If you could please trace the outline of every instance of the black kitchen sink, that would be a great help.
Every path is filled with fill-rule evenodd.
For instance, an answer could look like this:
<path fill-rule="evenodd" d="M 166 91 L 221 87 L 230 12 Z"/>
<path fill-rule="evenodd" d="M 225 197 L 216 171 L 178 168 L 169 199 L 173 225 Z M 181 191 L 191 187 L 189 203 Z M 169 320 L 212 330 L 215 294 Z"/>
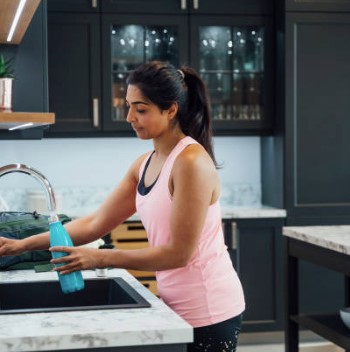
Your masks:
<path fill-rule="evenodd" d="M 41 281 L 14 283 L 0 283 L 0 314 L 28 313 L 49 312 L 57 312 L 79 310 L 94 310 L 111 309 L 134 308 L 146 308 L 152 306 L 143 297 L 122 278 L 109 278 L 107 279 L 85 279 L 85 287 L 83 290 L 67 294 L 62 293 L 60 286 L 58 281 Z"/>

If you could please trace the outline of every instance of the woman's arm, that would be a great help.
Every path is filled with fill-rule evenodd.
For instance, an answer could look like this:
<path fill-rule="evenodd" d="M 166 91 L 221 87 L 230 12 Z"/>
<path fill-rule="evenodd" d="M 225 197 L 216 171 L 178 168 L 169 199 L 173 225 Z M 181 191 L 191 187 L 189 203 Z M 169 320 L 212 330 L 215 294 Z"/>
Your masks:
<path fill-rule="evenodd" d="M 200 146 L 194 145 L 187 148 L 180 154 L 175 163 L 172 172 L 170 190 L 173 196 L 171 219 L 170 218 L 171 232 L 169 243 L 163 246 L 152 247 L 130 250 L 98 250 L 87 248 L 71 248 L 66 251 L 71 254 L 63 259 L 53 260 L 53 263 L 67 262 L 67 265 L 56 268 L 64 274 L 75 270 L 88 269 L 99 267 L 109 267 L 153 271 L 165 270 L 185 266 L 191 259 L 196 249 L 209 206 L 215 202 L 219 195 L 219 182 L 217 172 L 210 158 Z M 67 247 L 56 247 L 56 251 L 62 251 Z"/>
<path fill-rule="evenodd" d="M 64 225 L 70 235 L 74 244 L 79 245 L 85 244 L 93 241 L 105 235 L 135 212 L 135 195 L 138 179 L 138 171 L 144 155 L 134 162 L 123 179 L 118 186 L 108 197 L 100 207 L 94 212 L 88 215 L 70 222 Z M 40 234 L 28 237 L 22 240 L 13 240 L 0 237 L 0 255 L 15 255 L 20 254 L 26 251 L 48 249 L 49 247 L 49 232 L 45 232 Z"/>

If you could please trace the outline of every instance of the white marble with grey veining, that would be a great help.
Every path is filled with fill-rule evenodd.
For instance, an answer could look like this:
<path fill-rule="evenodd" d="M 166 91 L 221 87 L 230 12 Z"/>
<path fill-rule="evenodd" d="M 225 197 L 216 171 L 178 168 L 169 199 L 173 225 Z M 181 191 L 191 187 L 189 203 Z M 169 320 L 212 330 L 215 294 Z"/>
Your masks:
<path fill-rule="evenodd" d="M 222 207 L 222 214 L 223 218 L 271 218 L 286 217 L 286 210 L 266 206 L 261 204 L 261 192 L 260 185 L 254 184 L 234 184 L 232 185 L 223 185 L 222 194 L 220 198 L 220 203 Z M 56 189 L 62 201 L 59 211 L 71 217 L 80 217 L 95 211 L 107 196 L 111 190 L 106 187 L 64 187 Z M 26 190 L 13 189 L 9 190 L 0 189 L 0 195 L 6 202 L 9 210 L 18 211 L 32 211 L 38 209 L 30 209 L 27 203 L 28 195 Z M 128 220 L 140 220 L 136 214 Z"/>
<path fill-rule="evenodd" d="M 266 218 L 286 218 L 286 210 L 284 209 L 276 208 L 263 205 L 253 207 L 253 206 L 240 207 L 234 206 L 222 206 L 222 218 L 242 219 L 247 218 L 245 219 Z"/>
<path fill-rule="evenodd" d="M 51 313 L 35 313 L 0 315 L 0 352 L 59 350 L 74 349 L 95 348 L 137 345 L 155 345 L 177 343 L 187 343 L 192 341 L 193 331 L 192 327 L 176 314 L 159 299 L 155 296 L 126 271 L 121 269 L 113 269 L 108 272 L 110 277 L 121 277 L 125 280 L 134 288 L 151 304 L 151 308 L 116 309 L 57 312 Z M 17 271 L 8 271 L 0 272 L 0 282 L 13 282 L 57 280 L 57 276 L 55 272 L 36 273 L 32 270 L 21 270 Z M 95 271 L 83 271 L 84 278 L 96 278 Z"/>
<path fill-rule="evenodd" d="M 350 225 L 334 225 L 330 226 L 310 226 L 288 227 L 283 227 L 283 235 L 312 244 L 332 250 L 342 253 L 350 255 Z"/>

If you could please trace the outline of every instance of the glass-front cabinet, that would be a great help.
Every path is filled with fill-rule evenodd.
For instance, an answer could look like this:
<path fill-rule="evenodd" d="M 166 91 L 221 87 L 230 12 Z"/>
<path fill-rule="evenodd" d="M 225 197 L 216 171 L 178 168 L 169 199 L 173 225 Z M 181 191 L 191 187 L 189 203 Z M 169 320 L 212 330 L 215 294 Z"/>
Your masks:
<path fill-rule="evenodd" d="M 134 136 L 133 132 L 126 120 L 126 78 L 129 72 L 141 63 L 156 59 L 169 62 L 178 67 L 185 63 L 197 69 L 207 85 L 211 101 L 214 135 L 260 135 L 272 132 L 273 111 L 272 107 L 273 87 L 273 36 L 270 0 L 249 0 L 235 3 L 230 0 L 218 0 L 214 7 L 212 0 L 195 1 L 183 0 L 169 0 L 166 7 L 164 0 L 49 0 L 48 5 L 48 44 L 50 109 L 56 112 L 56 124 L 48 131 L 49 136 Z M 147 4 L 159 3 L 158 11 L 151 13 Z"/>
<path fill-rule="evenodd" d="M 142 63 L 154 60 L 159 60 L 169 62 L 178 67 L 180 63 L 189 60 L 186 56 L 186 23 L 182 17 L 174 16 L 167 16 L 157 23 L 153 16 L 133 16 L 133 21 L 130 23 L 130 17 L 106 15 L 103 22 L 104 40 L 105 56 L 103 60 L 104 77 L 107 78 L 104 83 L 105 97 L 104 104 L 105 110 L 105 120 L 104 125 L 108 128 L 113 130 L 126 131 L 130 130 L 130 126 L 126 121 L 126 106 L 125 102 L 126 88 L 126 80 L 128 73 Z"/>
<path fill-rule="evenodd" d="M 198 70 L 208 88 L 211 103 L 214 133 L 218 135 L 232 134 L 232 130 L 244 133 L 263 133 L 271 129 L 272 114 L 271 101 L 272 89 L 269 85 L 272 81 L 271 72 L 271 28 L 267 20 L 260 17 L 222 16 L 218 19 L 207 16 L 192 16 L 191 20 L 186 16 L 140 16 L 106 15 L 103 19 L 103 77 L 110 77 L 104 83 L 104 124 L 108 129 L 124 131 L 131 129 L 126 122 L 126 108 L 125 101 L 127 74 L 140 64 L 152 60 L 168 61 L 178 68 L 183 64 L 189 64 Z"/>
<path fill-rule="evenodd" d="M 212 117 L 214 121 L 257 121 L 264 120 L 265 106 L 263 96 L 264 89 L 263 85 L 264 79 L 264 29 L 260 26 L 200 26 L 198 31 L 199 35 L 199 72 L 206 83 L 209 91 L 212 107 Z"/>
<path fill-rule="evenodd" d="M 193 66 L 197 68 L 207 85 L 211 101 L 213 125 L 215 134 L 229 134 L 231 130 L 242 134 L 255 132 L 259 134 L 269 133 L 272 128 L 273 115 L 272 102 L 273 81 L 272 74 L 272 25 L 268 18 L 254 16 L 221 16 L 220 20 L 207 16 L 195 16 L 191 22 L 191 41 L 197 44 L 191 52 L 191 61 Z"/>

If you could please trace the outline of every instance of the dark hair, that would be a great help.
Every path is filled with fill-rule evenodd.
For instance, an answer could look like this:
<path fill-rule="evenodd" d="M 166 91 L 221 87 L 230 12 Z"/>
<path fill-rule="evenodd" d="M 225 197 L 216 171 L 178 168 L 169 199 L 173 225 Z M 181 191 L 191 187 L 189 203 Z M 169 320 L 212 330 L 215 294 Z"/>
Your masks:
<path fill-rule="evenodd" d="M 184 65 L 178 70 L 172 65 L 164 62 L 156 61 L 151 61 L 140 66 L 130 73 L 127 80 L 127 84 L 135 85 L 140 89 L 143 95 L 162 110 L 167 110 L 176 101 L 178 105 L 177 121 L 181 129 L 185 134 L 190 136 L 200 143 L 208 153 L 217 167 L 217 165 L 213 151 L 209 96 L 204 82 L 195 70 L 188 66 Z"/>

